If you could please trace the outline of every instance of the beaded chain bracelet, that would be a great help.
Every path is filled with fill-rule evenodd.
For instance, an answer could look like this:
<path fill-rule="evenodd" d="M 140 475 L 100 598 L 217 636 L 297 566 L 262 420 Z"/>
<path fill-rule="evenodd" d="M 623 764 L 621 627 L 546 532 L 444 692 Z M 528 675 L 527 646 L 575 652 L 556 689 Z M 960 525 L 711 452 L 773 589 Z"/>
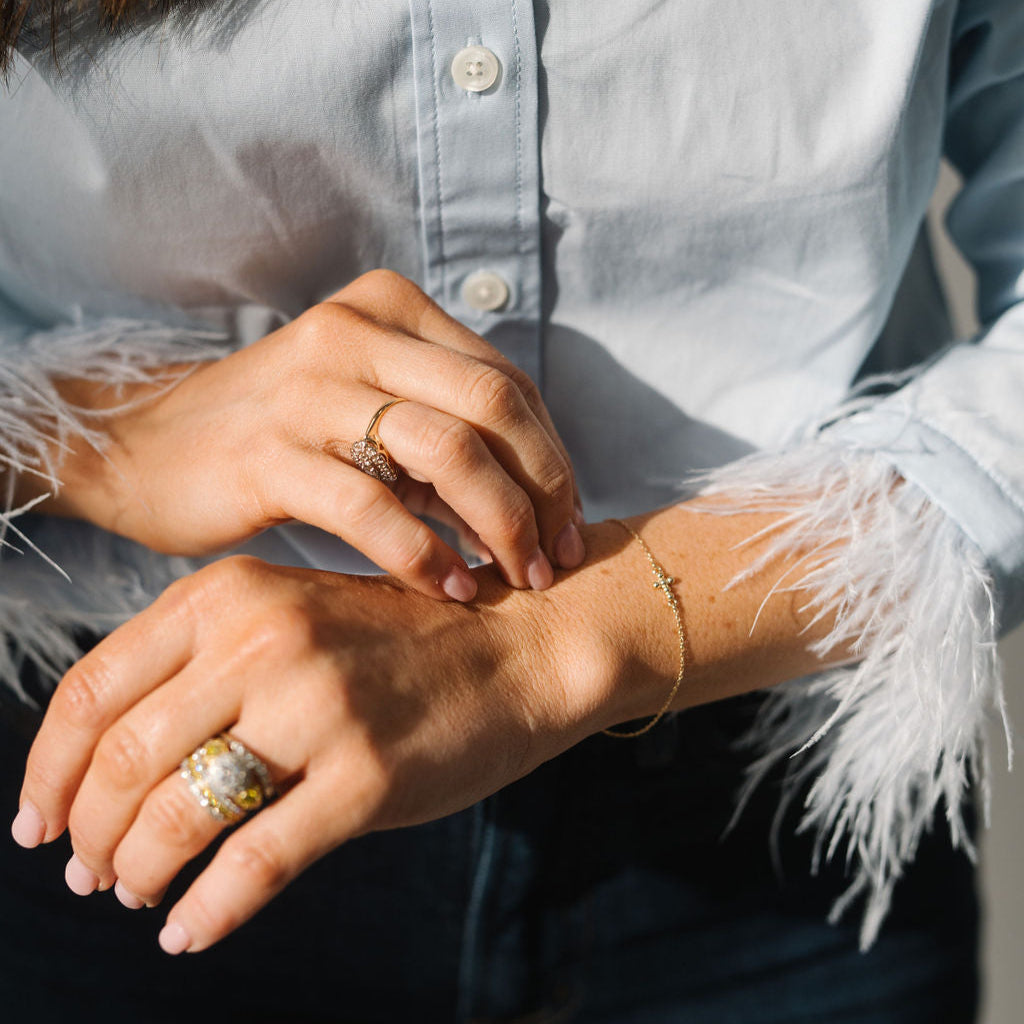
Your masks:
<path fill-rule="evenodd" d="M 609 519 L 627 531 L 641 546 L 651 566 L 655 576 L 653 587 L 664 594 L 671 608 L 675 621 L 678 640 L 679 660 L 679 668 L 672 687 L 663 705 L 651 719 L 638 729 L 630 731 L 607 729 L 601 731 L 606 735 L 617 738 L 636 738 L 650 731 L 667 713 L 683 681 L 686 662 L 686 644 L 682 610 L 679 601 L 671 586 L 676 582 L 657 561 L 648 546 L 636 530 L 621 520 Z"/>

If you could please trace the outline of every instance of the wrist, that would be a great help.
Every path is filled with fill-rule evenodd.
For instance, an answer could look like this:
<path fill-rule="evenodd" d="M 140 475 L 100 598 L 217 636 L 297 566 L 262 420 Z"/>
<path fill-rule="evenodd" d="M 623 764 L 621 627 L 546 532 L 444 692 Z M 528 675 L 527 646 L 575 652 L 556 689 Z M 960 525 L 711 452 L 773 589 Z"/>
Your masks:
<path fill-rule="evenodd" d="M 16 486 L 21 501 L 46 494 L 35 510 L 43 514 L 58 517 L 84 520 L 116 532 L 116 510 L 124 505 L 120 495 L 124 480 L 115 467 L 113 452 L 105 436 L 101 447 L 79 433 L 68 439 L 55 462 L 56 487 L 43 478 L 21 476 Z"/>
<path fill-rule="evenodd" d="M 678 674 L 679 660 L 674 617 L 663 595 L 653 588 L 654 577 L 642 549 L 622 526 L 612 521 L 582 527 L 588 558 L 579 569 L 557 572 L 555 586 L 543 592 L 510 590 L 489 567 L 476 571 L 480 588 L 477 604 L 487 606 L 502 622 L 498 628 L 507 630 L 505 646 L 534 693 L 532 704 L 543 709 L 540 717 L 563 735 L 562 749 L 618 723 L 651 716 L 661 708 Z"/>
<path fill-rule="evenodd" d="M 106 472 L 102 456 L 90 439 L 77 432 L 70 432 L 62 440 L 55 431 L 47 453 L 49 473 L 18 471 L 14 480 L 14 504 L 19 505 L 43 498 L 35 507 L 35 511 L 51 515 L 84 518 L 76 512 L 80 494 L 87 493 Z M 100 386 L 84 381 L 60 381 L 53 384 L 61 402 L 69 406 L 75 415 L 87 420 L 92 412 L 89 400 Z"/>
<path fill-rule="evenodd" d="M 521 623 L 520 644 L 516 651 L 526 673 L 540 674 L 541 698 L 559 702 L 569 745 L 593 733 L 635 721 L 638 728 L 663 708 L 679 672 L 679 628 L 669 604 L 659 589 L 645 550 L 621 524 L 610 521 L 583 528 L 588 560 L 577 570 L 557 573 L 556 585 L 546 592 L 510 591 L 495 578 L 494 597 Z M 768 514 L 714 514 L 675 506 L 623 521 L 639 533 L 659 565 L 671 576 L 685 631 L 685 669 L 670 709 L 677 710 L 763 688 L 822 669 L 849 656 L 849 652 L 833 652 L 825 662 L 809 650 L 809 643 L 829 630 L 829 619 L 817 620 L 807 606 L 808 592 L 781 586 L 798 567 L 779 559 L 748 573 L 766 541 L 758 538 L 772 527 L 776 517 Z"/>
<path fill-rule="evenodd" d="M 151 381 L 113 386 L 86 380 L 64 380 L 54 385 L 61 398 L 88 426 L 91 436 L 73 432 L 59 448 L 54 446 L 53 461 L 57 487 L 43 477 L 21 474 L 16 482 L 16 493 L 20 502 L 47 495 L 35 510 L 47 515 L 84 520 L 110 531 L 138 540 L 131 530 L 129 511 L 139 504 L 130 440 L 149 399 L 158 397 L 186 370 L 171 366 Z"/>

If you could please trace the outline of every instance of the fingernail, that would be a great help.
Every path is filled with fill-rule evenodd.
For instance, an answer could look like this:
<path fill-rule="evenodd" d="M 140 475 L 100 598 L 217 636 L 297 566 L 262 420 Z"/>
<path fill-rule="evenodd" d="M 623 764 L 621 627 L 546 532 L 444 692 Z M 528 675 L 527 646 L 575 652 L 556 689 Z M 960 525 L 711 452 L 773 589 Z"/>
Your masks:
<path fill-rule="evenodd" d="M 31 803 L 26 801 L 22 805 L 11 826 L 11 834 L 15 841 L 24 848 L 33 848 L 37 846 L 43 841 L 46 831 L 46 824 L 39 810 Z"/>
<path fill-rule="evenodd" d="M 553 584 L 554 577 L 550 562 L 539 548 L 526 562 L 526 573 L 529 584 L 535 590 L 545 590 Z"/>
<path fill-rule="evenodd" d="M 177 955 L 187 950 L 192 942 L 191 938 L 188 933 L 179 923 L 167 923 L 158 935 L 158 942 L 163 951 L 171 955 Z"/>
<path fill-rule="evenodd" d="M 114 886 L 114 892 L 120 903 L 129 909 L 136 910 L 143 908 L 146 904 L 146 902 L 131 892 L 118 880 Z"/>
<path fill-rule="evenodd" d="M 453 566 L 441 581 L 442 588 L 447 595 L 454 600 L 462 602 L 468 602 L 476 596 L 477 586 L 475 579 L 468 571 L 459 566 Z"/>
<path fill-rule="evenodd" d="M 65 880 L 71 891 L 80 896 L 86 896 L 96 891 L 99 884 L 99 877 L 82 863 L 77 856 L 73 855 L 67 864 L 65 872 Z"/>
<path fill-rule="evenodd" d="M 556 535 L 554 546 L 555 555 L 561 568 L 570 569 L 578 567 L 583 561 L 585 557 L 585 546 L 581 535 L 575 523 L 570 522 Z"/>

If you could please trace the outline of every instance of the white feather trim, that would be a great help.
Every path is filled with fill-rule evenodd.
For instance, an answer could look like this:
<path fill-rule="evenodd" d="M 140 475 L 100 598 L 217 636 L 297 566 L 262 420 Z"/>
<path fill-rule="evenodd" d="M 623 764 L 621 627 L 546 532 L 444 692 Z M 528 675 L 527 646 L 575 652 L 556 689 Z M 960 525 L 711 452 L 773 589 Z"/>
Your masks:
<path fill-rule="evenodd" d="M 114 410 L 98 414 L 71 405 L 60 396 L 54 381 L 76 379 L 117 386 L 147 382 L 174 384 L 195 363 L 224 355 L 228 346 L 225 334 L 124 319 L 108 319 L 4 338 L 0 350 L 0 471 L 5 479 L 6 499 L 0 522 L 0 681 L 27 699 L 19 681 L 19 668 L 26 657 L 35 663 L 47 679 L 57 679 L 79 653 L 73 635 L 81 630 L 106 631 L 145 605 L 170 581 L 193 567 L 187 560 L 166 558 L 82 524 L 62 523 L 52 556 L 34 538 L 39 530 L 24 531 L 16 521 L 43 498 L 14 508 L 12 497 L 16 475 L 27 473 L 40 477 L 49 492 L 59 488 L 59 461 L 71 437 L 81 437 L 102 452 L 104 445 L 103 417 Z"/>
<path fill-rule="evenodd" d="M 54 381 L 78 379 L 116 386 L 154 381 L 171 383 L 181 377 L 181 369 L 167 370 L 225 355 L 225 336 L 216 332 L 174 328 L 141 321 L 114 319 L 71 325 L 29 334 L 16 342 L 5 342 L 0 353 L 0 464 L 19 473 L 33 473 L 55 487 L 58 482 L 56 465 L 70 435 L 80 435 L 102 450 L 105 438 L 98 424 L 102 417 L 68 404 L 54 387 Z"/>
<path fill-rule="evenodd" d="M 796 570 L 777 583 L 776 590 L 809 592 L 808 608 L 819 618 L 835 617 L 829 635 L 809 646 L 821 655 L 836 647 L 852 647 L 860 661 L 774 688 L 748 740 L 761 752 L 751 767 L 737 810 L 772 769 L 788 759 L 785 801 L 809 784 L 800 829 L 817 832 L 814 868 L 844 847 L 852 884 L 832 908 L 835 921 L 858 896 L 866 898 L 860 936 L 862 949 L 871 945 L 889 908 L 894 887 L 941 802 L 954 844 L 975 855 L 962 812 L 971 786 L 978 785 L 986 822 L 989 802 L 986 722 L 993 713 L 1000 717 L 1012 750 L 998 657 L 994 589 L 980 552 L 952 521 L 880 457 L 830 443 L 826 434 L 787 453 L 755 454 L 704 475 L 701 494 L 717 499 L 700 506 L 703 511 L 783 513 L 780 522 L 768 532 L 769 545 L 739 578 L 755 573 L 780 556 L 800 559 Z"/>
<path fill-rule="evenodd" d="M 79 638 L 105 635 L 149 604 L 173 580 L 196 570 L 201 561 L 161 555 L 81 521 L 53 520 L 31 524 L 28 528 L 63 571 L 58 572 L 46 561 L 30 553 L 22 555 L 4 551 L 0 592 L 0 623 L 6 642 L 0 645 L 0 680 L 14 690 L 23 701 L 33 705 L 42 694 L 28 694 L 21 684 L 21 668 L 26 660 L 32 662 L 47 692 L 80 655 Z"/>

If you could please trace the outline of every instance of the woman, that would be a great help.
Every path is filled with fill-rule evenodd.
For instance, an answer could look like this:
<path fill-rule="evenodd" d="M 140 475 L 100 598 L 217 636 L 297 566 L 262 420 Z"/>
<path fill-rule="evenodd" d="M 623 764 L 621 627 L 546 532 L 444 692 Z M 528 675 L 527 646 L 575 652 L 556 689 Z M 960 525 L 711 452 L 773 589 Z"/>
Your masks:
<path fill-rule="evenodd" d="M 271 964 L 280 977 L 258 993 L 231 982 L 238 1019 L 508 1019 L 541 1012 L 583 1020 L 971 1019 L 974 909 L 963 861 L 925 834 L 940 800 L 962 847 L 967 764 L 980 762 L 980 723 L 1001 698 L 990 643 L 1023 604 L 1024 476 L 1017 453 L 1022 333 L 1019 162 L 1024 142 L 1020 73 L 1024 16 L 1009 2 L 773 6 L 770 19 L 743 6 L 378 3 L 371 9 L 306 0 L 139 14 L 136 32 L 115 38 L 70 16 L 52 62 L 39 24 L 23 25 L 3 115 L 3 290 L 12 363 L 11 505 L 36 514 L 10 523 L 70 575 L 66 588 L 28 559 L 7 562 L 13 638 L 45 664 L 56 627 L 103 627 L 180 569 L 152 553 L 194 557 L 252 542 L 265 560 L 223 558 L 178 581 L 76 663 L 57 689 L 29 757 L 14 836 L 29 848 L 70 832 L 69 885 L 78 893 L 113 887 L 129 907 L 159 903 L 178 873 L 224 832 L 224 789 L 203 774 L 225 764 L 250 774 L 233 796 L 280 797 L 232 831 L 167 912 L 159 943 L 171 954 L 215 947 L 311 864 L 302 916 L 271 908 L 203 963 L 166 976 L 168 1009 L 151 995 L 164 967 L 133 959 L 116 1013 L 172 1020 L 217 982 Z M 985 337 L 949 349 L 919 231 L 943 142 L 968 179 L 951 226 L 981 274 Z M 786 885 L 773 876 L 767 835 L 777 797 L 765 787 L 720 849 L 746 755 L 729 753 L 753 705 L 724 699 L 785 681 L 760 712 L 755 782 L 801 749 L 782 799 L 801 802 L 829 869 L 807 881 L 808 850 L 785 814 L 778 824 Z M 398 504 L 451 522 L 497 566 L 477 569 Z M 351 557 L 312 525 L 344 538 L 401 580 L 344 576 Z M 703 497 L 678 506 L 677 480 L 714 466 Z M 853 921 L 834 931 L 823 918 L 864 897 L 858 957 Z M 96 982 L 93 962 L 65 997 L 77 1008 Z M 885 385 L 849 398 L 858 377 L 878 370 Z M 881 934 L 896 879 L 918 859 Z M 571 459 L 590 525 L 580 527 Z M 405 948 L 417 967 L 393 976 Z"/>

